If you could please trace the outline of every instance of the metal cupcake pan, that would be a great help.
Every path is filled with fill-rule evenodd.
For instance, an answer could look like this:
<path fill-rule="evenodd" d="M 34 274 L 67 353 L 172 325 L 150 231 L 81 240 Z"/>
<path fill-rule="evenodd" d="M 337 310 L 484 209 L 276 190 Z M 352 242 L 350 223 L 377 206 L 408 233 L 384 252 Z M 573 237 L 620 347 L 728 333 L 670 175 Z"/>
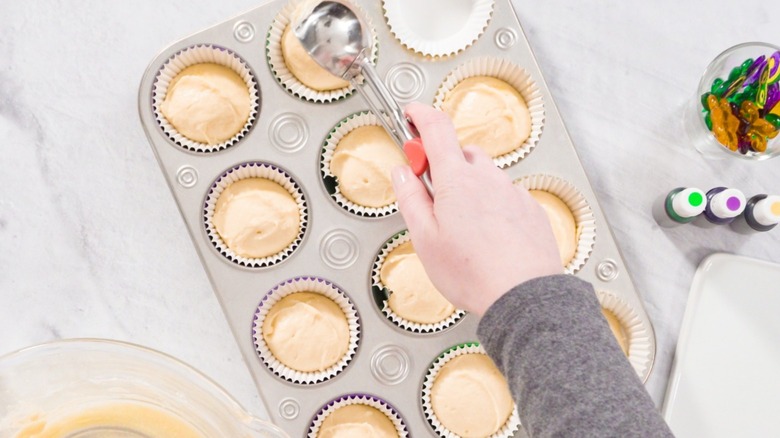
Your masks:
<path fill-rule="evenodd" d="M 151 62 L 142 79 L 139 92 L 139 111 L 142 124 L 204 267 L 272 421 L 294 437 L 306 436 L 315 418 L 331 400 L 352 394 L 367 394 L 385 401 L 399 413 L 412 436 L 437 436 L 423 414 L 421 392 L 427 370 L 440 353 L 465 342 L 476 341 L 477 318 L 468 314 L 450 327 L 434 333 L 416 333 L 397 326 L 381 311 L 372 292 L 372 272 L 375 260 L 388 239 L 407 228 L 398 212 L 382 218 L 361 217 L 340 207 L 329 194 L 321 174 L 320 157 L 327 135 L 347 116 L 368 109 L 360 97 L 355 95 L 329 103 L 313 103 L 292 95 L 276 80 L 266 57 L 266 40 L 274 19 L 288 0 L 275 0 L 169 45 Z M 522 67 L 536 84 L 544 103 L 544 126 L 536 146 L 522 160 L 504 169 L 514 179 L 541 174 L 562 178 L 577 188 L 592 210 L 596 229 L 595 243 L 583 266 L 574 275 L 625 301 L 648 332 L 649 363 L 640 377 L 646 381 L 652 367 L 656 345 L 651 325 L 607 223 L 519 23 L 510 0 L 496 0 L 490 24 L 474 44 L 456 55 L 434 60 L 407 50 L 389 31 L 380 0 L 360 3 L 375 28 L 379 47 L 377 70 L 401 103 L 416 100 L 431 104 L 445 77 L 471 59 L 486 57 L 505 58 Z M 258 355 L 253 338 L 253 326 L 259 303 L 277 284 L 299 277 L 318 277 L 336 284 L 348 295 L 360 318 L 360 343 L 348 366 L 334 377 L 317 384 L 295 384 L 276 375 Z M 238 142 L 221 151 L 206 153 L 191 151 L 171 141 L 155 118 L 153 108 L 155 78 L 165 63 L 179 51 L 201 44 L 209 44 L 235 52 L 250 68 L 260 92 L 260 107 L 254 124 Z M 283 170 L 299 185 L 307 204 L 307 227 L 298 248 L 281 262 L 262 268 L 245 267 L 226 258 L 210 241 L 204 221 L 204 208 L 213 183 L 236 165 L 253 162 L 266 163 Z"/>

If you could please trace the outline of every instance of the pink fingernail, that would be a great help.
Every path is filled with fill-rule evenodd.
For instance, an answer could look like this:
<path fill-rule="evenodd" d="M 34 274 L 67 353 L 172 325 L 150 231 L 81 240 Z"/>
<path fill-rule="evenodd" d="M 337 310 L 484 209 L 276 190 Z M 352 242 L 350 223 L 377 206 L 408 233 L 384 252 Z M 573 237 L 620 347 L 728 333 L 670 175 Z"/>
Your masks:
<path fill-rule="evenodd" d="M 391 177 L 393 182 L 393 185 L 397 187 L 402 185 L 408 182 L 409 178 L 410 170 L 408 166 L 404 165 L 398 165 L 392 169 L 391 173 Z"/>

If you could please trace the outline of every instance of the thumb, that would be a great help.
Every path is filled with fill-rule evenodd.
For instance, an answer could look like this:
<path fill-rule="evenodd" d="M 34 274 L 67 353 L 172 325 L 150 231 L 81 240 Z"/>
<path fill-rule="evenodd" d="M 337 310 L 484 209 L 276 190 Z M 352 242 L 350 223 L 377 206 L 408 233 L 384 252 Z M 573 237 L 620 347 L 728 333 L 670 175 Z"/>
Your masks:
<path fill-rule="evenodd" d="M 420 179 L 415 176 L 408 165 L 402 165 L 394 168 L 391 173 L 392 181 L 398 204 L 401 213 L 413 238 L 417 237 L 418 241 L 429 233 L 435 230 L 436 224 L 433 212 L 433 202 Z"/>

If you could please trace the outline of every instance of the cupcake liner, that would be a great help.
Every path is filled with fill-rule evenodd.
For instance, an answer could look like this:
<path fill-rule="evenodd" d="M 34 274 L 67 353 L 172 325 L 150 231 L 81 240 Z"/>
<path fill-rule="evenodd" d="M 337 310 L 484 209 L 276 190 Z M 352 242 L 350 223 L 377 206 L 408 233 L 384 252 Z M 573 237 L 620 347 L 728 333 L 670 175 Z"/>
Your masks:
<path fill-rule="evenodd" d="M 324 382 L 336 376 L 347 367 L 356 353 L 360 340 L 360 320 L 356 309 L 346 294 L 340 288 L 326 280 L 315 277 L 297 277 L 278 284 L 263 297 L 257 309 L 253 321 L 252 335 L 257 353 L 266 366 L 277 376 L 292 383 L 308 385 Z M 322 372 L 302 372 L 289 367 L 278 360 L 271 352 L 262 335 L 262 329 L 265 318 L 273 306 L 286 296 L 301 292 L 308 292 L 320 294 L 334 301 L 343 311 L 348 321 L 350 336 L 348 351 L 338 362 Z"/>
<path fill-rule="evenodd" d="M 519 161 L 532 151 L 537 144 L 542 133 L 545 120 L 544 103 L 540 89 L 527 71 L 508 60 L 494 57 L 483 57 L 473 59 L 460 66 L 447 75 L 434 98 L 434 107 L 440 109 L 444 101 L 446 94 L 462 81 L 468 78 L 479 76 L 488 76 L 503 80 L 515 88 L 521 94 L 527 105 L 531 116 L 531 131 L 529 137 L 519 148 L 500 156 L 493 158 L 494 163 L 501 168 L 505 168 Z"/>
<path fill-rule="evenodd" d="M 407 22 L 407 18 L 410 11 L 403 9 L 410 5 L 395 1 L 383 0 L 382 4 L 385 18 L 392 34 L 405 48 L 421 55 L 432 58 L 441 58 L 459 54 L 471 46 L 483 35 L 491 21 L 495 0 L 474 0 L 468 20 L 460 30 L 451 34 L 446 39 L 432 40 L 417 35 Z"/>
<path fill-rule="evenodd" d="M 444 320 L 437 323 L 419 323 L 407 320 L 394 312 L 390 307 L 388 301 L 389 292 L 381 280 L 380 273 L 383 263 L 390 252 L 402 244 L 410 241 L 411 237 L 408 231 L 402 231 L 389 239 L 383 246 L 380 252 L 375 259 L 372 271 L 372 288 L 375 294 L 384 297 L 378 305 L 383 314 L 395 325 L 407 331 L 415 333 L 435 333 L 446 329 L 454 325 L 466 315 L 466 311 L 457 308 L 451 315 Z"/>
<path fill-rule="evenodd" d="M 338 123 L 330 132 L 325 141 L 321 152 L 320 161 L 321 174 L 327 190 L 338 205 L 351 213 L 361 216 L 378 218 L 388 216 L 397 212 L 399 208 L 395 202 L 383 207 L 368 207 L 359 205 L 351 201 L 341 194 L 337 179 L 330 171 L 330 163 L 338 143 L 350 132 L 357 128 L 365 126 L 383 126 L 377 116 L 371 112 L 365 111 L 350 115 Z"/>
<path fill-rule="evenodd" d="M 596 238 L 596 229 L 594 215 L 587 201 L 575 186 L 560 178 L 549 175 L 536 174 L 528 176 L 515 180 L 515 184 L 519 184 L 530 190 L 539 190 L 548 192 L 560 198 L 569 208 L 574 216 L 577 229 L 577 246 L 574 257 L 564 268 L 567 274 L 574 274 L 586 263 L 592 252 Z"/>
<path fill-rule="evenodd" d="M 273 75 L 283 88 L 296 97 L 315 103 L 327 103 L 339 100 L 350 96 L 355 90 L 354 86 L 350 85 L 337 90 L 321 91 L 311 88 L 301 82 L 288 68 L 285 62 L 281 46 L 281 40 L 285 30 L 292 20 L 296 8 L 306 0 L 290 0 L 279 12 L 272 23 L 266 39 L 266 55 L 267 61 Z M 371 31 L 373 43 L 370 57 L 372 65 L 377 63 L 378 44 L 375 30 L 367 14 L 355 2 L 349 1 L 350 7 L 363 17 Z M 362 77 L 358 77 L 357 81 L 362 81 Z"/>
<path fill-rule="evenodd" d="M 269 267 L 282 261 L 288 257 L 298 248 L 304 237 L 307 227 L 307 208 L 305 198 L 301 187 L 283 170 L 270 164 L 259 162 L 247 162 L 235 166 L 225 172 L 212 183 L 204 203 L 203 216 L 205 230 L 209 240 L 220 254 L 232 262 L 244 267 L 255 268 Z M 292 195 L 298 205 L 300 216 L 300 229 L 296 239 L 280 252 L 271 256 L 260 258 L 248 258 L 238 254 L 228 247 L 219 235 L 212 221 L 213 216 L 219 196 L 231 183 L 248 178 L 264 178 L 278 183 Z"/>
<path fill-rule="evenodd" d="M 247 63 L 236 54 L 228 49 L 213 45 L 206 44 L 187 47 L 173 55 L 162 65 L 155 78 L 152 93 L 152 107 L 155 119 L 166 136 L 175 144 L 189 151 L 206 153 L 220 151 L 234 145 L 247 135 L 257 119 L 259 112 L 259 88 L 256 80 Z M 205 63 L 211 63 L 221 65 L 229 68 L 236 72 L 243 80 L 249 89 L 251 110 L 247 121 L 243 128 L 231 139 L 215 145 L 210 145 L 192 140 L 179 133 L 173 125 L 169 123 L 160 110 L 161 105 L 167 95 L 169 84 L 181 71 L 190 66 Z"/>
<path fill-rule="evenodd" d="M 651 331 L 644 323 L 630 305 L 624 300 L 611 293 L 600 290 L 596 292 L 602 307 L 612 312 L 622 324 L 628 335 L 629 348 L 628 359 L 634 369 L 643 382 L 647 380 L 651 371 L 653 349 L 651 341 L 652 336 Z"/>
<path fill-rule="evenodd" d="M 433 362 L 428 369 L 427 373 L 424 378 L 422 392 L 422 405 L 425 418 L 438 436 L 444 438 L 459 438 L 459 436 L 449 430 L 440 423 L 434 412 L 431 402 L 431 391 L 436 377 L 443 366 L 450 360 L 456 357 L 467 354 L 481 354 L 486 355 L 484 348 L 477 342 L 469 342 L 457 345 L 440 354 Z M 515 403 L 512 413 L 507 421 L 501 429 L 488 438 L 508 438 L 513 436 L 519 429 L 521 424 L 517 407 Z"/>
<path fill-rule="evenodd" d="M 399 412 L 391 405 L 382 399 L 373 395 L 356 393 L 358 394 L 349 394 L 338 397 L 325 404 L 315 416 L 312 421 L 307 436 L 309 438 L 316 438 L 319 432 L 320 427 L 327 416 L 339 408 L 346 406 L 360 404 L 375 408 L 386 415 L 391 420 L 395 427 L 399 438 L 405 438 L 409 436 L 409 432 L 405 423 Z"/>

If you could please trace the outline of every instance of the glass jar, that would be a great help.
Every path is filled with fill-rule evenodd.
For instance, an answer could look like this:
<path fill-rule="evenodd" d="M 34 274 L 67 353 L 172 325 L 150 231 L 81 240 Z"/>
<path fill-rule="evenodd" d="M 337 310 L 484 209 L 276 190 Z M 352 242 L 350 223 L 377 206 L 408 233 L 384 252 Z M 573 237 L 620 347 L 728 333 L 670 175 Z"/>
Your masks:
<path fill-rule="evenodd" d="M 739 67 L 749 59 L 756 59 L 763 55 L 768 58 L 778 51 L 780 47 L 768 43 L 756 42 L 750 42 L 737 45 L 726 50 L 716 57 L 706 69 L 700 81 L 697 93 L 687 107 L 685 119 L 685 128 L 695 148 L 706 158 L 717 159 L 732 157 L 748 160 L 764 160 L 780 154 L 780 136 L 768 140 L 766 150 L 762 152 L 749 151 L 743 154 L 738 151 L 733 151 L 719 142 L 713 134 L 705 121 L 703 110 L 705 109 L 702 97 L 705 93 L 711 92 L 713 84 L 716 79 L 727 80 L 732 69 Z"/>

